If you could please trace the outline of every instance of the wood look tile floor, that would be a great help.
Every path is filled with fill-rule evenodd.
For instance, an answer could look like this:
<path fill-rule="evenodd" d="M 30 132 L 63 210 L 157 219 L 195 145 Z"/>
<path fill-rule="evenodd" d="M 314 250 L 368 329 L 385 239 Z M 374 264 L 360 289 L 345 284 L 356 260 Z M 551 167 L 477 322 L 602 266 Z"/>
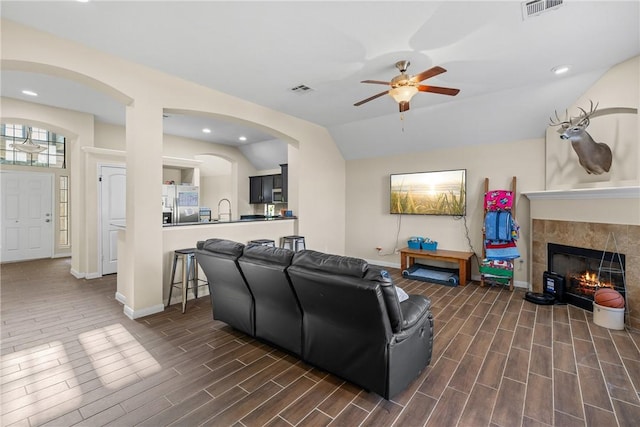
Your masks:
<path fill-rule="evenodd" d="M 473 285 L 455 288 L 403 279 L 392 269 L 396 283 L 411 293 L 420 293 L 432 298 L 435 326 L 434 355 L 430 365 L 405 391 L 388 401 L 302 362 L 273 347 L 250 338 L 213 319 L 208 296 L 189 303 L 184 316 L 175 304 L 164 312 L 133 321 L 124 316 L 122 305 L 115 300 L 115 275 L 93 280 L 73 279 L 68 258 L 1 265 L 2 386 L 1 393 L 2 426 L 103 426 L 262 426 L 538 426 L 636 426 L 640 417 L 640 334 L 611 330 L 594 325 L 589 312 L 570 306 L 539 306 L 523 301 L 523 291 Z"/>

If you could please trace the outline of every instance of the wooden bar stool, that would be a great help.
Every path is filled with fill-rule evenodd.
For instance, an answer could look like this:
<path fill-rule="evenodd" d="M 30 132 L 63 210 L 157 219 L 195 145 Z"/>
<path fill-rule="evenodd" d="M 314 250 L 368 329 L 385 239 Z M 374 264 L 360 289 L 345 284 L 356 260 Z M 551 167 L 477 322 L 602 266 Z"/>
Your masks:
<path fill-rule="evenodd" d="M 178 249 L 174 251 L 174 256 L 171 275 L 171 283 L 167 307 L 171 304 L 172 292 L 174 287 L 182 289 L 182 313 L 184 314 L 186 310 L 187 294 L 189 289 L 193 290 L 195 298 L 198 299 L 198 288 L 201 286 L 206 286 L 206 284 L 201 284 L 198 282 L 206 282 L 198 278 L 198 264 L 195 255 L 195 248 Z M 175 281 L 176 269 L 179 259 L 181 262 L 181 280 L 177 282 Z"/>
<path fill-rule="evenodd" d="M 280 248 L 287 248 L 297 252 L 305 249 L 305 240 L 304 236 L 294 235 L 287 236 L 281 237 L 280 244 Z"/>

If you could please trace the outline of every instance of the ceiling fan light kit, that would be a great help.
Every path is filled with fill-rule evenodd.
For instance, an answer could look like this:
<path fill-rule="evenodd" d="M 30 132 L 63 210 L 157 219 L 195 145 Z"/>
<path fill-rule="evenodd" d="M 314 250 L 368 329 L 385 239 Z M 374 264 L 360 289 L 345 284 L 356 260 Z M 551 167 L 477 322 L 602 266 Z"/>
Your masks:
<path fill-rule="evenodd" d="M 376 80 L 365 80 L 360 83 L 389 85 L 391 89 L 377 94 L 358 102 L 353 105 L 358 106 L 382 96 L 388 93 L 399 105 L 399 112 L 409 111 L 411 98 L 418 92 L 429 92 L 452 96 L 458 95 L 460 89 L 421 85 L 420 82 L 427 79 L 446 72 L 444 68 L 437 66 L 431 68 L 411 77 L 406 74 L 406 70 L 411 63 L 407 60 L 397 61 L 395 65 L 401 72 L 389 82 Z"/>
<path fill-rule="evenodd" d="M 414 86 L 402 86 L 391 89 L 388 94 L 398 103 L 405 102 L 409 102 L 414 95 L 419 92 L 418 88 Z"/>

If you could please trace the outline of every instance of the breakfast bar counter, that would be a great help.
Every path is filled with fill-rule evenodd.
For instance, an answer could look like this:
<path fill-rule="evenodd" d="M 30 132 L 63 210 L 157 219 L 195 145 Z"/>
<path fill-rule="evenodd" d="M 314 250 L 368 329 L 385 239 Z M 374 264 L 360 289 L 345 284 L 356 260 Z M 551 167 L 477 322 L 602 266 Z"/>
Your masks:
<path fill-rule="evenodd" d="M 252 240 L 261 239 L 272 239 L 278 245 L 281 237 L 297 234 L 297 217 L 282 217 L 280 218 L 265 218 L 230 221 L 218 221 L 207 223 L 196 223 L 167 225 L 160 228 L 162 234 L 163 248 L 162 294 L 165 305 L 169 294 L 171 269 L 175 250 L 196 247 L 198 241 L 214 238 L 228 239 L 245 244 Z M 128 295 L 131 285 L 121 281 L 130 276 L 122 270 L 127 268 L 127 262 L 118 262 L 117 296 Z M 118 233 L 118 261 L 123 261 L 127 259 L 126 247 L 123 242 L 126 231 L 124 221 L 111 224 L 120 229 Z M 200 270 L 200 277 L 207 277 Z M 208 288 L 202 295 L 208 295 Z"/>
<path fill-rule="evenodd" d="M 163 293 L 165 300 L 169 294 L 171 268 L 173 261 L 174 251 L 178 249 L 195 248 L 198 242 L 212 238 L 218 238 L 231 240 L 245 244 L 252 240 L 261 239 L 271 239 L 278 245 L 281 237 L 296 234 L 297 230 L 297 218 L 285 218 L 253 219 L 230 221 L 219 221 L 208 223 L 179 224 L 163 227 Z M 201 270 L 200 277 L 206 277 Z"/>
<path fill-rule="evenodd" d="M 203 226 L 210 225 L 218 225 L 229 224 L 259 222 L 284 221 L 288 221 L 297 219 L 298 218 L 293 216 L 289 217 L 273 216 L 275 217 L 264 217 L 250 218 L 234 220 L 229 221 L 213 220 L 206 222 L 177 223 L 165 224 L 162 226 L 166 228 L 177 227 Z"/>

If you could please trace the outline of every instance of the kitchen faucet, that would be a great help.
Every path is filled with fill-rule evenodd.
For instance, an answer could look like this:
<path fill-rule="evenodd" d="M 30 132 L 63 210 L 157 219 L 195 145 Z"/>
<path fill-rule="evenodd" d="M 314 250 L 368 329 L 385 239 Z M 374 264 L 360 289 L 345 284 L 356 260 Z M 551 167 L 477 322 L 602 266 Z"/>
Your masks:
<path fill-rule="evenodd" d="M 231 204 L 230 200 L 226 198 L 224 198 L 219 201 L 218 206 L 218 220 L 222 220 L 222 216 L 228 216 L 228 221 L 231 221 L 232 217 Z M 225 200 L 228 204 L 228 212 L 226 213 L 221 213 L 221 210 L 220 210 L 222 202 L 224 202 Z"/>

